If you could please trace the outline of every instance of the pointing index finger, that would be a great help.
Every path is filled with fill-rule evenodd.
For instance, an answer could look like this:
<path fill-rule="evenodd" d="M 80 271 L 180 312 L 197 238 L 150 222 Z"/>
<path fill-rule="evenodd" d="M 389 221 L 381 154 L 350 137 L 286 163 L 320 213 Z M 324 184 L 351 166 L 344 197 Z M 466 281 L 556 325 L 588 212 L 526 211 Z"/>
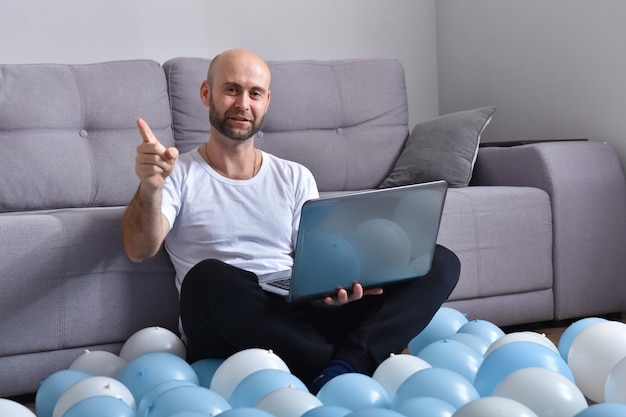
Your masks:
<path fill-rule="evenodd" d="M 144 143 L 158 143 L 158 140 L 157 140 L 149 126 L 143 119 L 139 118 L 138 120 L 137 118 L 137 125 L 138 127 Z"/>

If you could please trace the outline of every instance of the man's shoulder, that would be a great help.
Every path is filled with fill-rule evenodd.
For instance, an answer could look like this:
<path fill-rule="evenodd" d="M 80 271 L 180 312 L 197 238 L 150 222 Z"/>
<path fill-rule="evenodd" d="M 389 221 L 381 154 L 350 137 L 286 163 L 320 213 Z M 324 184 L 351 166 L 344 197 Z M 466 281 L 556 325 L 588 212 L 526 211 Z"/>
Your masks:
<path fill-rule="evenodd" d="M 196 149 L 180 154 L 178 158 L 173 172 L 179 175 L 185 175 L 191 171 L 193 166 L 198 166 L 201 159 L 197 149 Z"/>
<path fill-rule="evenodd" d="M 264 157 L 271 163 L 280 167 L 287 169 L 299 171 L 304 172 L 309 172 L 308 168 L 298 162 L 280 157 L 270 153 L 263 151 Z"/>
<path fill-rule="evenodd" d="M 317 185 L 313 174 L 306 166 L 298 162 L 278 157 L 274 155 L 264 152 L 264 156 L 268 162 L 270 172 L 269 176 L 273 177 L 275 182 L 280 182 L 282 186 L 293 187 L 299 190 L 307 190 L 304 194 L 310 197 L 317 197 Z"/>
<path fill-rule="evenodd" d="M 178 162 L 183 162 L 184 164 L 188 164 L 196 160 L 196 155 L 198 155 L 199 157 L 198 149 L 193 149 L 193 150 L 185 152 L 186 153 L 181 153 L 178 158 Z"/>

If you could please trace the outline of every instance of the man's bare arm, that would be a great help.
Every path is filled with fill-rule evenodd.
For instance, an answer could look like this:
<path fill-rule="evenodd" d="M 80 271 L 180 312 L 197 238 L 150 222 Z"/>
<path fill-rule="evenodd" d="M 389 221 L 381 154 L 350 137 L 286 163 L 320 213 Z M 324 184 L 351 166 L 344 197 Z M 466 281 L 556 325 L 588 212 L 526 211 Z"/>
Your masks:
<path fill-rule="evenodd" d="M 123 217 L 122 224 L 122 234 L 125 251 L 130 259 L 135 262 L 140 262 L 153 256 L 158 252 L 169 230 L 169 223 L 165 217 L 161 212 L 161 193 L 145 195 L 140 186 L 132 201 L 130 203 Z"/>
<path fill-rule="evenodd" d="M 137 192 L 127 208 L 122 221 L 122 236 L 125 250 L 130 259 L 136 262 L 142 261 L 155 255 L 161 246 L 169 230 L 169 223 L 161 211 L 161 202 L 163 186 L 166 178 L 173 170 L 178 156 L 178 151 L 174 148 L 166 148 L 158 141 L 145 121 L 138 119 L 137 124 L 143 140 L 137 148 L 137 152 L 135 170 L 140 180 L 140 184 Z"/>

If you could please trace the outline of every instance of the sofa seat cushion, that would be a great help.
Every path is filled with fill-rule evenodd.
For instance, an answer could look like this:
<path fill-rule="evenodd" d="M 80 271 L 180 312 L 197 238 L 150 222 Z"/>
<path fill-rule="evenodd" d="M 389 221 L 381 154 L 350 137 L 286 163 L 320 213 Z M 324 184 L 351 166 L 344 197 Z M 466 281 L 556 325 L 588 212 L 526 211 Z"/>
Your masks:
<path fill-rule="evenodd" d="M 547 193 L 537 188 L 525 187 L 473 187 L 453 188 L 448 191 L 438 238 L 438 242 L 454 251 L 461 260 L 461 278 L 449 300 L 458 300 L 521 293 L 551 289 L 553 284 L 552 241 L 552 222 L 551 205 Z"/>
<path fill-rule="evenodd" d="M 0 214 L 0 228 L 3 232 L 3 240 L 9 243 L 0 254 L 0 264 L 4 270 L 0 277 L 0 334 L 5 335 L 0 346 L 0 355 L 11 355 L 124 341 L 133 333 L 141 328 L 158 324 L 177 331 L 178 316 L 177 293 L 174 282 L 174 272 L 166 254 L 162 252 L 154 258 L 141 264 L 132 264 L 123 251 L 119 227 L 124 207 L 110 208 L 94 208 Z M 29 323 L 29 329 L 24 329 L 24 323 Z M 142 300 L 159 300 L 147 303 Z"/>
<path fill-rule="evenodd" d="M 517 325 L 521 323 L 530 323 L 543 322 L 553 320 L 554 316 L 554 293 L 552 289 L 531 291 L 522 293 L 506 294 L 488 297 L 448 301 L 444 305 L 448 307 L 454 308 L 466 315 L 468 320 L 485 320 L 501 326 Z"/>
<path fill-rule="evenodd" d="M 479 299 L 539 291 L 552 291 L 553 282 L 552 259 L 552 218 L 551 205 L 547 193 L 537 188 L 500 186 L 494 187 L 471 186 L 471 187 L 448 189 L 437 242 L 454 251 L 461 260 L 461 278 L 449 300 Z M 346 192 L 321 192 L 321 197 L 330 197 L 350 193 Z"/>
<path fill-rule="evenodd" d="M 72 348 L 32 353 L 22 353 L 10 356 L 0 356 L 0 390 L 2 397 L 7 397 L 37 393 L 40 387 L 41 382 L 56 372 L 67 369 L 80 356 L 85 353 L 85 349 L 92 351 L 105 351 L 119 354 L 122 343 L 85 346 L 77 348 Z"/>

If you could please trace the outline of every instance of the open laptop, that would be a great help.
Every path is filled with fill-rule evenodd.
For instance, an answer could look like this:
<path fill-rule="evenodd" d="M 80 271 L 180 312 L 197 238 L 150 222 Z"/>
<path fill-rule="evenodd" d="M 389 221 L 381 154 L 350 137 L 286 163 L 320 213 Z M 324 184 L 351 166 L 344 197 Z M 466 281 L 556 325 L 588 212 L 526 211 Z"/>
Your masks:
<path fill-rule="evenodd" d="M 444 180 L 426 183 L 319 198 L 307 201 L 302 209 L 292 269 L 259 276 L 259 283 L 264 290 L 286 297 L 288 302 L 306 301 L 334 294 L 338 288 L 351 289 L 354 282 L 359 282 L 365 288 L 380 287 L 390 283 L 422 276 L 430 271 L 438 233 L 440 221 L 448 186 Z"/>

